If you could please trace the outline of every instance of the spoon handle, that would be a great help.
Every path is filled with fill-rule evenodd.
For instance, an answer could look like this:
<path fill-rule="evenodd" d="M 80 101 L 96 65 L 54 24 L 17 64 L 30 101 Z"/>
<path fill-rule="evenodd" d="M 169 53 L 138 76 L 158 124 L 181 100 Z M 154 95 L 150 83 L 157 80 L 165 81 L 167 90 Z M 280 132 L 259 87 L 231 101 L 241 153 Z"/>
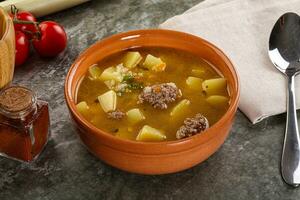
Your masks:
<path fill-rule="evenodd" d="M 296 187 L 300 184 L 300 144 L 298 127 L 297 118 L 296 108 L 294 79 L 295 75 L 288 75 L 287 78 L 288 87 L 287 96 L 287 117 L 285 135 L 282 155 L 281 166 L 281 171 L 283 179 L 286 183 Z"/>

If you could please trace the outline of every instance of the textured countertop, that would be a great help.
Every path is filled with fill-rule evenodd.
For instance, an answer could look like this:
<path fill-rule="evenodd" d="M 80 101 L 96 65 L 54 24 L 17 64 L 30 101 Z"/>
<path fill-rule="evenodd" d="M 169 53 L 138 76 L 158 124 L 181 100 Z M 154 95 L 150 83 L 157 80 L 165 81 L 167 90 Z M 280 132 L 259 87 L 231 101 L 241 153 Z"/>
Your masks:
<path fill-rule="evenodd" d="M 28 165 L 0 157 L 0 199 L 5 200 L 26 199 L 24 200 L 47 199 L 51 200 L 70 199 L 74 200 L 81 199 L 168 199 L 252 199 L 270 199 L 275 200 L 300 199 L 300 190 L 291 188 L 282 182 L 279 171 L 279 164 L 286 116 L 282 115 L 269 118 L 256 125 L 252 125 L 242 113 L 238 112 L 231 134 L 219 151 L 212 156 L 206 161 L 186 171 L 174 174 L 157 176 L 148 176 L 132 174 L 118 170 L 103 163 L 88 152 L 80 143 L 70 121 L 64 100 L 63 89 L 65 76 L 71 64 L 79 53 L 98 40 L 116 33 L 133 29 L 154 28 L 168 18 L 174 15 L 179 14 L 202 0 L 193 0 L 95 0 L 83 5 L 43 18 L 57 21 L 65 26 L 69 39 L 68 49 L 56 59 L 44 60 L 33 54 L 25 65 L 16 70 L 15 83 L 28 86 L 37 92 L 39 96 L 50 103 L 51 127 L 52 135 L 46 148 L 38 160 Z"/>

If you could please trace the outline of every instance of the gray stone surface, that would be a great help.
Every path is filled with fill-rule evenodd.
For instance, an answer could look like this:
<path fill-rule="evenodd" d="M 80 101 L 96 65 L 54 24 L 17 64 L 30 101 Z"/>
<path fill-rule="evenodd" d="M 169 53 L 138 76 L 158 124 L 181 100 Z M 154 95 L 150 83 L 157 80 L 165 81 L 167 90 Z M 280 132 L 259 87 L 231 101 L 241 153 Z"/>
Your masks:
<path fill-rule="evenodd" d="M 68 49 L 61 55 L 54 59 L 42 59 L 33 54 L 25 65 L 16 70 L 15 83 L 31 87 L 44 99 L 50 103 L 51 111 L 52 133 L 51 138 L 44 152 L 36 162 L 28 165 L 9 160 L 4 158 L 0 158 L 0 200 L 69 199 L 166 199 L 271 199 L 300 199 L 300 189 L 293 189 L 282 182 L 279 172 L 279 163 L 284 130 L 285 116 L 274 116 L 256 125 L 252 125 L 239 111 L 230 135 L 220 150 L 203 163 L 183 172 L 168 175 L 154 176 L 146 176 L 127 173 L 111 167 L 91 155 L 80 143 L 72 127 L 64 100 L 63 92 L 64 78 L 71 64 L 80 52 L 95 42 L 112 34 L 128 30 L 155 27 L 169 17 L 180 13 L 199 2 L 200 0 L 99 0 L 95 1 L 43 18 L 57 21 L 65 26 L 69 39 Z"/>

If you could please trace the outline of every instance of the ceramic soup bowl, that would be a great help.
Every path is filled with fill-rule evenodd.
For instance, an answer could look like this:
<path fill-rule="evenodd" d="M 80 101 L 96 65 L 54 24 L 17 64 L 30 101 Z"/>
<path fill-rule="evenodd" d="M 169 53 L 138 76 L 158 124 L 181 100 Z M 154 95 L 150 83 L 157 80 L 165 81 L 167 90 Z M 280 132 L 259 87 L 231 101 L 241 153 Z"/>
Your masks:
<path fill-rule="evenodd" d="M 143 174 L 163 174 L 176 172 L 187 169 L 205 160 L 215 152 L 224 142 L 230 131 L 238 105 L 240 87 L 237 74 L 231 62 L 225 54 L 215 46 L 207 41 L 195 36 L 180 32 L 165 30 L 137 30 L 111 36 L 98 42 L 87 49 L 78 57 L 69 70 L 65 84 L 65 96 L 71 117 L 78 130 L 78 133 L 82 141 L 90 152 L 108 164 L 120 169 L 131 172 Z M 227 79 L 230 96 L 230 104 L 228 109 L 221 119 L 208 129 L 201 133 L 188 138 L 174 141 L 154 142 L 140 142 L 122 139 L 105 132 L 97 128 L 81 116 L 76 109 L 76 93 L 79 85 L 84 76 L 91 65 L 115 53 L 128 49 L 133 47 L 167 47 L 187 51 L 204 59 L 215 66 L 224 76 Z"/>

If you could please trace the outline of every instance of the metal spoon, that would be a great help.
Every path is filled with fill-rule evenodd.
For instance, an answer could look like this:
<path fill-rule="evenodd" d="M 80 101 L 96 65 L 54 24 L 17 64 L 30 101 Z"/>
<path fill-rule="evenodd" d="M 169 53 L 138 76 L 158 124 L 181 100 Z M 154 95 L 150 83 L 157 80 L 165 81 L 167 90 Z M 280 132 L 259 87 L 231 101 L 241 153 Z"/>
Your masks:
<path fill-rule="evenodd" d="M 281 173 L 283 178 L 286 183 L 296 187 L 300 184 L 300 143 L 297 119 L 295 96 L 294 78 L 300 71 L 300 17 L 294 13 L 286 13 L 280 17 L 274 26 L 269 39 L 269 57 L 277 69 L 281 72 L 286 75 L 287 81 L 287 115 L 285 135 L 282 153 L 281 168 Z"/>

